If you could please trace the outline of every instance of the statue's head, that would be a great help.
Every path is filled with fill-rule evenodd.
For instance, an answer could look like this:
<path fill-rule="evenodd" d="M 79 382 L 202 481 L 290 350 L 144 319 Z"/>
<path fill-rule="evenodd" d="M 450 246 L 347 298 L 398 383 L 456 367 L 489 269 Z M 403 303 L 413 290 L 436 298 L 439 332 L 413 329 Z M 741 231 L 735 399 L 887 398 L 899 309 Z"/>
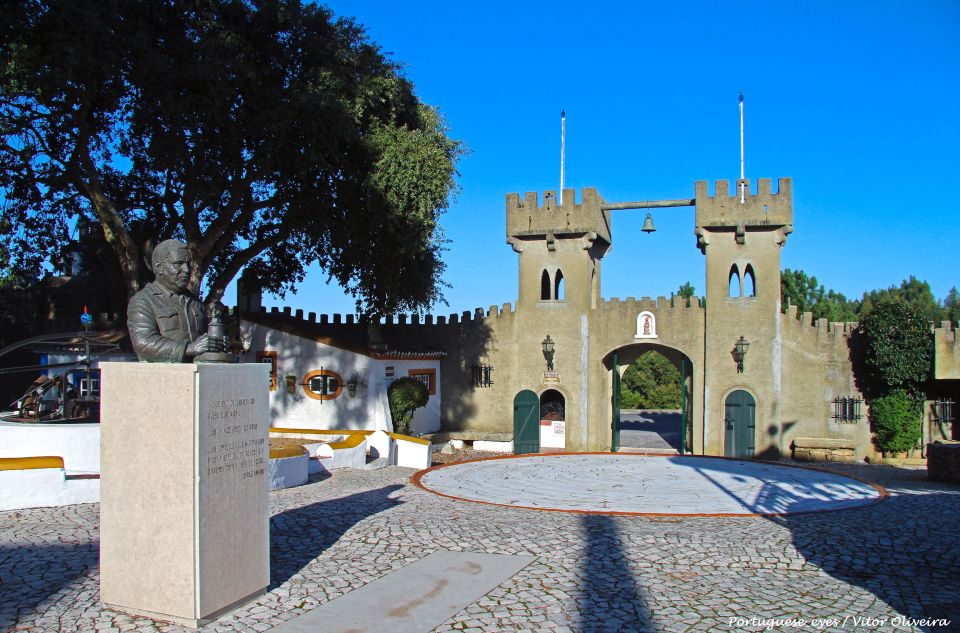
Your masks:
<path fill-rule="evenodd" d="M 152 264 L 156 281 L 172 292 L 182 292 L 187 288 L 190 277 L 190 268 L 189 255 L 186 245 L 180 241 L 171 239 L 160 243 L 154 249 L 152 257 Z"/>

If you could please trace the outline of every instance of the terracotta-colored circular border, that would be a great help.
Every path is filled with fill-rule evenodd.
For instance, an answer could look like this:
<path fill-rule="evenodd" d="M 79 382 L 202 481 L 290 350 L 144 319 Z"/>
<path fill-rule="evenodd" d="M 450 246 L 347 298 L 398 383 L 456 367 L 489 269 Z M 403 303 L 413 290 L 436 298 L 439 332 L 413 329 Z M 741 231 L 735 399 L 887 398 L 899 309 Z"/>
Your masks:
<path fill-rule="evenodd" d="M 859 509 L 875 505 L 889 498 L 889 493 L 884 486 L 852 475 L 840 474 L 827 469 L 803 465 L 706 455 L 687 455 L 683 456 L 665 453 L 622 453 L 600 452 L 565 452 L 563 453 L 537 453 L 514 455 L 507 455 L 479 458 L 435 466 L 414 473 L 410 481 L 418 487 L 433 494 L 455 500 L 507 508 L 588 515 L 657 517 L 755 518 L 781 517 Z M 686 458 L 691 457 L 747 462 L 815 471 L 847 478 L 870 486 L 878 492 L 878 498 L 859 505 L 835 508 L 823 508 L 793 512 L 771 513 L 663 513 L 547 508 L 506 504 L 454 496 L 433 490 L 422 483 L 422 477 L 433 471 L 462 464 L 484 461 L 534 457 L 560 457 L 574 455 L 589 455 Z"/>

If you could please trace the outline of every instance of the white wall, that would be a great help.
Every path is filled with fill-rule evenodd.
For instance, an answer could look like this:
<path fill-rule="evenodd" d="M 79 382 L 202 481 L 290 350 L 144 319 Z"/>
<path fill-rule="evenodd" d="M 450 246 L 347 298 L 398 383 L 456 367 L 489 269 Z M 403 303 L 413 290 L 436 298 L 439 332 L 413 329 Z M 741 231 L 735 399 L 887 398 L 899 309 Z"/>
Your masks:
<path fill-rule="evenodd" d="M 418 434 L 437 431 L 440 427 L 441 376 L 439 360 L 382 360 L 248 322 L 243 322 L 244 338 L 250 340 L 250 351 L 241 357 L 241 362 L 255 362 L 257 351 L 277 351 L 278 384 L 276 391 L 270 393 L 272 425 L 278 427 L 329 429 L 379 429 L 393 431 L 385 392 L 388 386 L 396 378 L 407 376 L 411 369 L 433 369 L 436 374 L 435 394 L 431 396 L 426 406 L 416 411 L 412 425 L 412 432 Z M 350 395 L 345 387 L 339 397 L 329 400 L 317 400 L 306 396 L 302 382 L 306 373 L 322 368 L 336 372 L 347 382 L 355 371 L 360 379 L 355 397 Z M 288 374 L 296 376 L 296 392 L 290 395 L 286 389 L 285 378 Z M 393 367 L 393 377 L 386 377 L 386 367 Z"/>
<path fill-rule="evenodd" d="M 59 456 L 63 458 L 65 470 L 69 474 L 98 474 L 100 470 L 100 425 L 95 423 L 71 424 L 22 424 L 7 422 L 0 422 L 0 457 L 18 457 Z"/>

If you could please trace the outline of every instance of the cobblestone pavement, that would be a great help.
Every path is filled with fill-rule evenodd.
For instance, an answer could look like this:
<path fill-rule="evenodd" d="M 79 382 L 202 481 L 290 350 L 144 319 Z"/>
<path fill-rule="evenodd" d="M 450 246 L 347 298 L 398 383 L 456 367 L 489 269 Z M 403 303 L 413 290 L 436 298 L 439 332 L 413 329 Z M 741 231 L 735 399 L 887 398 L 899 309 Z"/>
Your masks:
<path fill-rule="evenodd" d="M 302 487 L 272 493 L 272 583 L 268 594 L 205 627 L 204 632 L 264 631 L 439 549 L 533 555 L 539 557 L 519 573 L 433 630 L 438 631 L 702 631 L 735 630 L 960 631 L 960 548 L 957 543 L 960 520 L 960 487 L 926 482 L 925 470 L 861 465 L 835 466 L 835 470 L 885 484 L 893 497 L 878 505 L 832 512 L 771 518 L 633 517 L 574 514 L 505 508 L 446 499 L 408 484 L 412 470 L 346 471 Z M 185 631 L 180 627 L 103 610 L 98 603 L 98 505 L 88 505 L 0 513 L 0 631 Z M 951 620 L 948 626 L 910 622 L 906 618 Z"/>

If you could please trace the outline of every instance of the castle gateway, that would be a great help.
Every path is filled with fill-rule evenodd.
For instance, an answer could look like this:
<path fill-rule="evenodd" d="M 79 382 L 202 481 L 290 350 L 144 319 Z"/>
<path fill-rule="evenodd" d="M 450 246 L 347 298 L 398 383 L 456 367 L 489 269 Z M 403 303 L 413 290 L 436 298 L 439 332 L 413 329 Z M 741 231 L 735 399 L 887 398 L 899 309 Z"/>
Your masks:
<path fill-rule="evenodd" d="M 607 451 L 617 447 L 615 385 L 627 366 L 648 348 L 660 351 L 680 369 L 683 378 L 685 450 L 701 455 L 770 456 L 789 453 L 792 440 L 798 437 L 837 438 L 855 446 L 858 459 L 872 452 L 867 422 L 834 417 L 835 398 L 862 398 L 854 384 L 847 343 L 852 326 L 797 318 L 795 310 L 780 313 L 780 253 L 793 229 L 791 180 L 784 178 L 774 193 L 770 179 L 760 179 L 754 192 L 746 179 L 731 193 L 728 181 L 718 180 L 712 196 L 705 181 L 696 182 L 694 200 L 641 203 L 608 203 L 592 188 L 583 189 L 578 203 L 575 190 L 564 190 L 560 205 L 555 192 L 506 196 L 506 237 L 519 259 L 519 295 L 514 309 L 508 304 L 414 324 L 388 318 L 380 328 L 385 339 L 415 341 L 441 349 L 441 430 L 469 438 L 513 438 L 517 445 L 535 440 L 529 426 L 542 424 L 534 406 L 562 412 L 551 430 L 559 445 L 571 451 Z M 676 206 L 695 205 L 695 235 L 706 264 L 705 306 L 697 298 L 609 299 L 601 298 L 601 263 L 612 244 L 611 211 L 640 206 Z M 740 336 L 749 342 L 749 354 L 739 366 L 733 355 Z M 556 353 L 544 354 L 548 335 Z"/>
<path fill-rule="evenodd" d="M 276 330 L 347 351 L 350 358 L 328 354 L 313 362 L 343 376 L 352 396 L 325 400 L 297 398 L 299 378 L 287 375 L 288 389 L 277 389 L 273 411 L 276 425 L 342 428 L 383 426 L 385 387 L 395 376 L 416 374 L 430 381 L 431 402 L 414 426 L 415 433 L 444 433 L 453 438 L 512 441 L 517 451 L 556 447 L 572 451 L 617 450 L 618 382 L 626 368 L 645 351 L 655 348 L 678 368 L 682 377 L 684 452 L 712 455 L 773 457 L 789 454 L 796 440 L 840 447 L 856 460 L 874 454 L 865 406 L 841 406 L 837 403 L 863 403 L 852 372 L 848 342 L 855 325 L 816 320 L 791 308 L 780 312 L 780 253 L 793 229 L 791 181 L 784 177 L 774 191 L 770 179 L 737 181 L 734 192 L 726 180 L 718 180 L 712 195 L 705 180 L 695 183 L 695 199 L 608 204 L 594 189 L 564 191 L 559 201 L 556 192 L 506 196 L 506 238 L 518 256 L 519 292 L 516 304 L 438 317 L 388 317 L 373 325 L 346 320 L 262 313 L 257 305 L 240 303 L 244 320 L 262 330 L 252 352 L 302 360 L 303 351 L 285 350 Z M 602 299 L 600 263 L 612 244 L 611 215 L 616 209 L 695 205 L 694 232 L 706 266 L 705 302 L 695 297 Z M 278 376 L 307 369 L 277 368 Z M 938 341 L 953 333 L 937 330 Z M 271 353 L 271 339 L 280 349 Z"/>

